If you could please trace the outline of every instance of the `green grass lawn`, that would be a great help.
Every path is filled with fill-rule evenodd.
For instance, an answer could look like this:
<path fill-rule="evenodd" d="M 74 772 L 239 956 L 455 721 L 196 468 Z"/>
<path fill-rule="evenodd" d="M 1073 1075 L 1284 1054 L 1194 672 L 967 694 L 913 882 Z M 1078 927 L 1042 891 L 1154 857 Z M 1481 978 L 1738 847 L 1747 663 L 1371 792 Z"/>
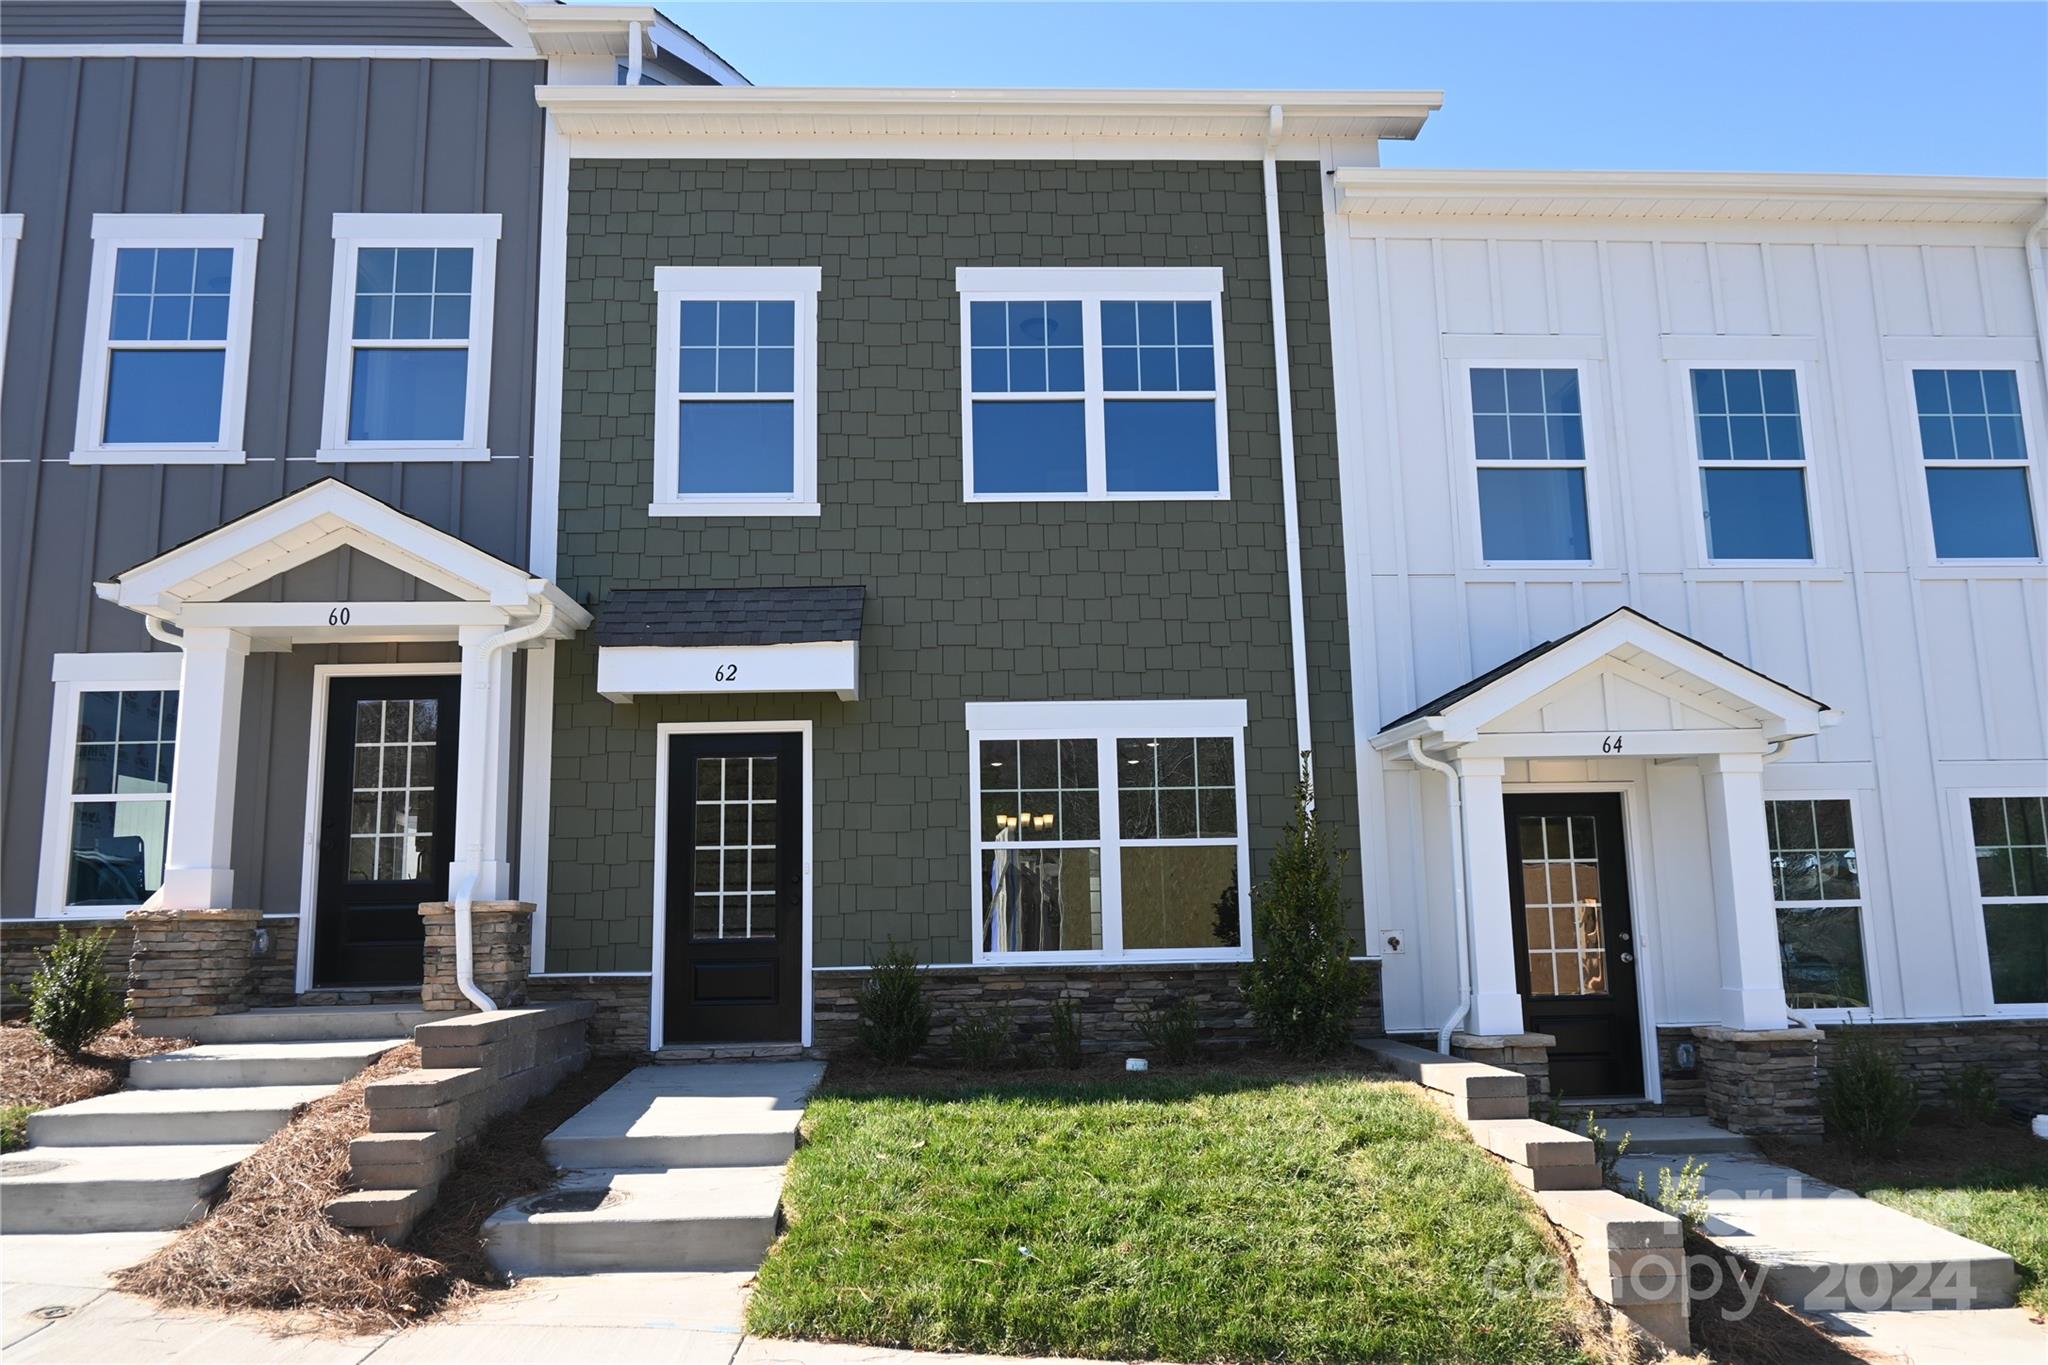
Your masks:
<path fill-rule="evenodd" d="M 1787 1163 L 2011 1255 L 2022 1269 L 2021 1303 L 2039 1312 L 2048 1313 L 2048 1145 L 2015 1123 L 1967 1128 L 1928 1123 L 1910 1129 L 1900 1154 L 1893 1158 L 1858 1158 L 1836 1147 L 1794 1148 L 1777 1153 Z"/>
<path fill-rule="evenodd" d="M 1121 1072 L 979 1084 L 895 1073 L 831 1084 L 811 1102 L 784 1196 L 791 1226 L 763 1266 L 747 1317 L 752 1332 L 911 1347 L 1188 1361 L 1381 1360 L 1561 1361 L 1578 1358 L 1565 1302 L 1530 1295 L 1512 1275 L 1507 1296 L 1493 1293 L 1487 1266 L 1505 1253 L 1526 1260 L 1547 1250 L 1513 1182 L 1411 1087 L 1346 1071 L 1289 1074 L 1250 1068 L 1126 1076 Z"/>

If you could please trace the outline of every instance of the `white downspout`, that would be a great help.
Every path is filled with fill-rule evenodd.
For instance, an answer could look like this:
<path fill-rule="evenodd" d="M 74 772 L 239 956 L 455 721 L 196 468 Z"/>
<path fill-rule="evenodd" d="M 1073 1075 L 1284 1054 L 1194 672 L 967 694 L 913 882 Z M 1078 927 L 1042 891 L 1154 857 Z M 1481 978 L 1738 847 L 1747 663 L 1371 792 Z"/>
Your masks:
<path fill-rule="evenodd" d="M 1279 207 L 1277 196 L 1276 147 L 1283 123 L 1282 106 L 1271 105 L 1262 167 L 1276 380 L 1285 537 L 1288 560 L 1287 582 L 1298 757 L 1307 771 L 1310 813 L 1314 806 L 1314 768 L 1312 754 L 1300 523 Z"/>
<path fill-rule="evenodd" d="M 478 808 L 466 822 L 458 812 L 457 825 L 471 832 L 474 842 L 459 852 L 462 860 L 461 884 L 451 894 L 455 941 L 457 986 L 465 998 L 477 1009 L 486 1013 L 497 1010 L 495 1003 L 477 987 L 474 978 L 472 901 L 482 862 L 482 811 Z M 491 685 L 488 663 L 497 652 L 542 636 L 552 625 L 555 609 L 553 602 L 543 597 L 536 619 L 524 625 L 513 627 L 486 638 L 479 647 L 477 665 L 485 691 L 485 714 L 489 713 L 488 692 Z M 481 804 L 487 794 L 479 788 L 467 794 L 469 801 Z M 458 786 L 458 802 L 464 795 Z"/>
<path fill-rule="evenodd" d="M 1463 833 L 1461 782 L 1454 766 L 1425 754 L 1420 739 L 1412 738 L 1407 743 L 1408 756 L 1418 765 L 1442 774 L 1446 780 L 1448 828 L 1452 848 L 1453 910 L 1457 936 L 1458 1005 L 1438 1030 L 1438 1053 L 1449 1055 L 1451 1035 L 1469 1014 L 1472 997 L 1471 939 L 1466 891 L 1465 843 Z"/>
<path fill-rule="evenodd" d="M 150 637 L 183 653 L 185 646 L 182 634 L 169 634 L 166 622 L 154 616 L 144 615 L 143 622 L 146 632 Z M 146 899 L 141 908 L 146 910 L 155 908 L 161 904 L 163 891 L 161 887 Z"/>
<path fill-rule="evenodd" d="M 626 83 L 629 88 L 638 88 L 641 83 L 643 68 L 643 27 L 641 21 L 635 20 L 629 23 L 629 49 L 627 61 L 627 78 Z"/>

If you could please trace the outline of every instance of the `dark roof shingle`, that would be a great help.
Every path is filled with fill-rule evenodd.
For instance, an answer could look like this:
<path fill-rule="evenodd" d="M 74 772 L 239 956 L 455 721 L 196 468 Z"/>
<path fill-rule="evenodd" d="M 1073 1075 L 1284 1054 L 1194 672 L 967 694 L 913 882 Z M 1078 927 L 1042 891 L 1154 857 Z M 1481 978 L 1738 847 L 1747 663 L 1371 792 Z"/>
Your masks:
<path fill-rule="evenodd" d="M 599 646 L 682 647 L 763 645 L 859 640 L 865 589 L 857 584 L 813 587 L 674 589 L 616 589 L 596 613 L 594 632 Z"/>

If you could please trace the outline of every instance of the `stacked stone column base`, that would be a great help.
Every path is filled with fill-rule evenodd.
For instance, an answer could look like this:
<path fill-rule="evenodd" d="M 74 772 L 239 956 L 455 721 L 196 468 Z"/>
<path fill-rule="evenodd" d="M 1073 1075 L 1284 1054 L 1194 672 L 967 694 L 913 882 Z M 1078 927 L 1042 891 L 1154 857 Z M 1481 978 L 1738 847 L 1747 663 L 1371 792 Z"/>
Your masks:
<path fill-rule="evenodd" d="M 1719 1027 L 1695 1029 L 1708 1118 L 1735 1133 L 1776 1136 L 1801 1141 L 1818 1141 L 1824 1133 L 1820 1099 L 1822 1073 L 1819 1051 L 1824 1035 L 1819 1029 L 1742 1030 Z"/>
<path fill-rule="evenodd" d="M 528 1002 L 527 979 L 531 963 L 532 903 L 511 901 L 480 901 L 472 903 L 472 967 L 476 986 L 501 1009 L 519 1008 Z M 431 1012 L 465 1011 L 474 1008 L 457 985 L 453 904 L 425 903 L 419 909 L 425 931 L 421 1006 Z"/>
<path fill-rule="evenodd" d="M 132 935 L 127 1010 L 140 1022 L 243 1012 L 249 1008 L 255 988 L 254 936 L 263 915 L 257 910 L 213 909 L 146 909 L 129 912 L 125 918 Z"/>
<path fill-rule="evenodd" d="M 1468 1060 L 1518 1072 L 1527 1077 L 1530 1097 L 1534 1099 L 1545 1099 L 1550 1095 L 1549 1052 L 1556 1044 L 1555 1036 L 1539 1033 L 1528 1033 L 1509 1035 L 1484 1035 L 1456 1032 L 1451 1037 L 1452 1053 Z"/>

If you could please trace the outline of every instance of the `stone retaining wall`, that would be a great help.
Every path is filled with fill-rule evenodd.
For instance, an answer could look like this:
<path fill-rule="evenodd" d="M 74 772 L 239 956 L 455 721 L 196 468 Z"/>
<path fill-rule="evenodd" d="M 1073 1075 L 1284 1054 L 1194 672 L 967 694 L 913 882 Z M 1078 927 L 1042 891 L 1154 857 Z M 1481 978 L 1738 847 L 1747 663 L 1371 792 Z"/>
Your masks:
<path fill-rule="evenodd" d="M 421 1069 L 373 1082 L 364 1088 L 371 1132 L 350 1142 L 352 1191 L 327 1205 L 328 1216 L 337 1224 L 362 1230 L 385 1241 L 400 1241 L 432 1204 L 459 1148 L 491 1119 L 549 1091 L 588 1060 L 586 1024 L 593 1011 L 586 1001 L 535 1008 L 477 1012 L 420 1025 L 413 1034 L 421 1053 Z"/>
<path fill-rule="evenodd" d="M 2048 1113 L 2048 1020 L 1998 1020 L 1928 1023 L 1828 1024 L 1820 1056 L 1824 1068 L 1837 1048 L 1851 1038 L 1869 1041 L 1889 1051 L 1915 1083 L 1923 1103 L 1931 1107 L 1945 1105 L 1947 1086 L 1966 1068 L 1979 1065 L 1991 1074 L 2001 1103 L 2025 1106 L 2032 1113 Z"/>
<path fill-rule="evenodd" d="M 472 903 L 472 968 L 475 985 L 502 1010 L 524 1005 L 528 998 L 527 980 L 531 961 L 532 902 L 478 901 Z M 453 904 L 444 902 L 422 904 L 419 909 L 425 932 L 421 1005 L 429 1012 L 463 1011 L 474 1008 L 457 985 Z"/>
<path fill-rule="evenodd" d="M 74 935 L 99 932 L 113 934 L 104 961 L 125 992 L 134 950 L 133 932 L 127 919 L 45 919 L 0 920 L 0 1010 L 10 1015 L 27 1009 L 26 987 L 37 965 L 37 954 L 54 943 L 60 928 L 69 928 Z M 253 953 L 254 931 L 249 952 L 254 964 L 249 1004 L 253 1006 L 287 1006 L 297 1002 L 295 983 L 299 917 L 264 916 L 260 925 L 269 935 L 268 952 Z"/>
<path fill-rule="evenodd" d="M 1060 1000 L 1072 1001 L 1080 1013 L 1083 1049 L 1095 1052 L 1144 1048 L 1142 1026 L 1153 1010 L 1185 1000 L 1193 1004 L 1202 1021 L 1201 1040 L 1207 1046 L 1242 1046 L 1255 1041 L 1255 1031 L 1240 989 L 1243 963 L 1194 966 L 1099 964 L 1037 967 L 934 967 L 923 972 L 926 997 L 933 1009 L 932 1053 L 948 1053 L 954 1026 L 963 1019 L 1005 1009 L 1019 1036 L 1028 1043 L 1043 1043 L 1049 1033 L 1051 1005 Z M 820 970 L 814 974 L 813 1046 L 828 1057 L 857 1049 L 858 992 L 869 970 Z M 1358 1014 L 1357 1035 L 1377 1035 L 1382 1021 L 1378 963 L 1362 962 L 1372 987 Z"/>

